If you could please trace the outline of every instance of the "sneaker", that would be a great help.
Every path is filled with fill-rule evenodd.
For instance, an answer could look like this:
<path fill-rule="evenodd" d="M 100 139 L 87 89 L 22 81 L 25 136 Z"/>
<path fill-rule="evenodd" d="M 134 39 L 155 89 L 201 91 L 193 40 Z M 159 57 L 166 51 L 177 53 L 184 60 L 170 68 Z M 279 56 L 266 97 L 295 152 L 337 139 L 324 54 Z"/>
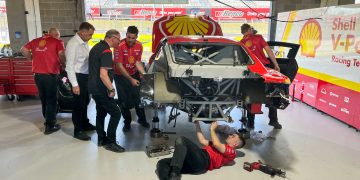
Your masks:
<path fill-rule="evenodd" d="M 145 128 L 150 128 L 150 124 L 146 121 L 144 121 L 140 120 L 142 121 L 138 120 L 138 123 Z"/>
<path fill-rule="evenodd" d="M 282 125 L 277 121 L 271 121 L 267 124 L 274 127 L 274 129 L 282 129 Z"/>
<path fill-rule="evenodd" d="M 84 131 L 76 131 L 78 132 L 74 132 L 74 138 L 84 141 L 88 141 L 92 138 L 91 137 L 87 135 Z"/>
<path fill-rule="evenodd" d="M 48 124 L 45 128 L 44 134 L 46 135 L 50 134 L 59 130 L 61 126 L 58 124 L 56 124 L 52 126 L 48 126 Z"/>
<path fill-rule="evenodd" d="M 117 142 L 112 142 L 114 143 L 109 143 L 105 145 L 104 146 L 106 150 L 107 148 L 107 150 L 119 153 L 125 152 L 125 149 L 119 145 L 117 144 L 115 143 Z"/>
<path fill-rule="evenodd" d="M 124 126 L 122 130 L 124 131 L 122 132 L 129 132 L 131 129 L 131 125 L 129 124 L 124 124 Z"/>

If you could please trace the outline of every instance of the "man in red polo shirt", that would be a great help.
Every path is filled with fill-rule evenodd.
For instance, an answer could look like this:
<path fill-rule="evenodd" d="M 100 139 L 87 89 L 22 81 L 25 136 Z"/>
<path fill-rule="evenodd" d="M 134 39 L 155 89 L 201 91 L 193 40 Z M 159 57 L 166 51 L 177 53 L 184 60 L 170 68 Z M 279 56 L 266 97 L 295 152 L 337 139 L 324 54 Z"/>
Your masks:
<path fill-rule="evenodd" d="M 219 139 L 215 131 L 217 127 L 217 122 L 212 122 L 210 127 L 210 131 L 211 141 L 207 140 L 204 136 L 200 127 L 200 126 L 197 120 L 195 123 L 197 138 L 201 145 L 203 145 L 203 148 L 198 147 L 197 145 L 190 140 L 184 137 L 177 138 L 175 142 L 175 149 L 172 158 L 165 158 L 157 162 L 156 172 L 160 180 L 173 179 L 181 179 L 181 174 L 198 174 L 206 172 L 208 170 L 212 170 L 217 169 L 232 162 L 236 158 L 236 153 L 235 148 L 239 148 L 243 147 L 246 143 L 244 139 L 240 135 L 236 133 L 228 135 L 226 139 L 226 144 L 222 144 Z"/>
<path fill-rule="evenodd" d="M 35 82 L 39 92 L 39 96 L 41 100 L 43 117 L 45 118 L 45 128 L 44 135 L 50 134 L 60 129 L 60 125 L 56 124 L 56 114 L 57 92 L 57 76 L 60 72 L 61 65 L 65 67 L 65 52 L 63 41 L 59 39 L 60 35 L 58 29 L 54 28 L 49 28 L 49 34 L 39 38 L 32 40 L 22 47 L 21 52 L 28 60 L 32 60 L 32 70 L 34 74 Z"/>
<path fill-rule="evenodd" d="M 241 33 L 244 35 L 242 40 L 241 41 L 248 49 L 252 51 L 253 54 L 257 56 L 260 61 L 267 67 L 273 68 L 277 71 L 280 71 L 280 69 L 275 56 L 271 49 L 267 43 L 261 35 L 256 35 L 258 34 L 254 33 L 255 30 L 248 24 L 243 24 L 241 27 Z M 274 107 L 269 107 L 269 112 L 268 116 L 270 120 L 268 124 L 272 126 L 276 129 L 281 129 L 282 127 L 280 123 L 278 121 L 277 113 L 277 109 Z M 248 127 L 253 129 L 254 127 L 254 123 L 255 115 L 250 113 L 247 114 L 248 119 L 248 123 L 247 125 Z M 266 57 L 264 53 L 264 49 L 265 50 L 271 61 L 270 61 Z"/>
<path fill-rule="evenodd" d="M 125 132 L 129 131 L 131 128 L 130 124 L 132 120 L 131 117 L 130 109 L 135 107 L 136 113 L 138 117 L 138 123 L 147 129 L 150 126 L 146 119 L 145 112 L 144 108 L 139 107 L 140 101 L 140 89 L 139 87 L 142 75 L 145 73 L 143 65 L 141 62 L 141 58 L 143 50 L 143 48 L 140 42 L 136 40 L 139 32 L 136 26 L 129 26 L 126 34 L 126 38 L 122 39 L 119 46 L 114 49 L 115 74 L 114 78 L 118 96 L 118 103 L 121 109 L 122 114 L 125 120 L 123 130 Z"/>

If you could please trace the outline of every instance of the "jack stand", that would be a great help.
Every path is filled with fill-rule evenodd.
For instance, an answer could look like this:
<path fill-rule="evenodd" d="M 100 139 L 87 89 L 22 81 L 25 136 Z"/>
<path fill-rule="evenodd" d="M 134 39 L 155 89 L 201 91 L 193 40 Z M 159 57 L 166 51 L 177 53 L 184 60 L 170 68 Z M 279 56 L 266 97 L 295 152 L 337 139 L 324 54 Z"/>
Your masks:
<path fill-rule="evenodd" d="M 158 138 L 162 137 L 163 133 L 162 132 L 159 128 L 159 124 L 158 111 L 158 107 L 159 106 L 155 105 L 154 112 L 154 116 L 152 122 L 152 129 L 150 131 L 150 136 L 153 138 Z"/>
<path fill-rule="evenodd" d="M 250 137 L 250 133 L 246 128 L 247 119 L 246 114 L 247 113 L 245 108 L 243 108 L 242 111 L 242 117 L 240 121 L 241 121 L 241 128 L 237 130 L 244 139 L 249 139 Z"/>
<path fill-rule="evenodd" d="M 156 115 L 155 117 L 153 117 L 152 125 L 153 125 L 151 130 L 150 131 L 150 136 L 153 138 L 160 138 L 164 136 L 164 139 L 167 135 L 164 134 L 176 134 L 176 132 L 164 132 L 160 130 L 158 126 L 156 126 L 156 124 L 158 125 L 159 123 L 159 119 Z"/>
<path fill-rule="evenodd" d="M 174 132 L 164 132 L 160 130 L 159 125 L 158 110 L 158 106 L 155 106 L 154 111 L 154 116 L 152 122 L 152 127 L 150 131 L 150 136 L 153 138 L 159 138 L 163 137 L 164 134 L 177 134 Z"/>

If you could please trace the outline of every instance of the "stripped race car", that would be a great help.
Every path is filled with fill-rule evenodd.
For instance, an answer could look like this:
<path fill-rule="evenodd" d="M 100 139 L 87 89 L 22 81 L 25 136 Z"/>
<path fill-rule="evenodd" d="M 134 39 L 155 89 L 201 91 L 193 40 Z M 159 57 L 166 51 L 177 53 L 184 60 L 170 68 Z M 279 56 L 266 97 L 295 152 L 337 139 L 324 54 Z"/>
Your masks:
<path fill-rule="evenodd" d="M 153 55 L 147 68 L 147 73 L 144 77 L 141 87 L 141 92 L 143 97 L 154 102 L 154 104 L 160 104 L 171 105 L 175 109 L 188 113 L 189 117 L 189 121 L 213 121 L 222 120 L 231 121 L 230 111 L 236 108 L 241 108 L 243 112 L 243 118 L 247 117 L 245 112 L 249 110 L 253 113 L 260 113 L 261 103 L 270 106 L 274 106 L 280 109 L 284 109 L 289 105 L 288 92 L 288 87 L 291 81 L 288 77 L 270 68 L 266 68 L 242 43 L 220 36 L 206 35 L 192 35 L 188 36 L 176 35 L 176 36 L 168 32 L 169 36 L 160 33 L 163 37 L 161 41 L 156 43 L 157 45 Z M 294 62 L 291 67 L 297 66 L 294 58 L 298 49 L 298 45 L 290 44 L 275 44 L 276 46 L 281 45 L 289 47 L 286 52 L 292 57 L 283 57 L 280 66 L 285 70 L 290 61 Z M 218 24 L 208 17 L 203 16 L 191 18 L 187 16 L 180 16 L 182 22 L 188 22 L 187 27 L 192 26 L 191 22 L 195 22 L 205 19 L 210 22 L 209 26 L 201 26 L 204 28 L 210 29 L 211 24 Z M 162 26 L 157 27 L 172 27 L 166 24 L 168 23 L 176 24 L 173 22 L 176 17 L 173 16 L 164 18 Z M 155 35 L 152 37 L 158 37 L 157 32 L 163 33 L 165 28 L 157 31 L 154 27 Z M 174 118 L 172 112 L 169 118 Z M 290 75 L 294 77 L 292 69 Z M 153 25 L 156 26 L 158 22 Z"/>

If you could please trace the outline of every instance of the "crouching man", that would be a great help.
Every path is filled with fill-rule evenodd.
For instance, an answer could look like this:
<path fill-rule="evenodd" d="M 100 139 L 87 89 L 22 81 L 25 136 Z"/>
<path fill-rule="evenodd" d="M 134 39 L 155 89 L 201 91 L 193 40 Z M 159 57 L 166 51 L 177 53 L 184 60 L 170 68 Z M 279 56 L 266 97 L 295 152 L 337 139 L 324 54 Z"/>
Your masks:
<path fill-rule="evenodd" d="M 217 126 L 217 122 L 213 122 L 210 127 L 211 141 L 207 140 L 204 136 L 201 130 L 200 126 L 198 122 L 195 123 L 196 128 L 196 132 L 198 140 L 204 147 L 202 149 L 188 139 L 184 137 L 180 137 L 176 139 L 175 144 L 175 150 L 172 158 L 166 158 L 158 161 L 156 169 L 156 172 L 160 180 L 166 180 L 168 179 L 175 180 L 181 179 L 181 174 L 200 174 L 205 172 L 209 170 L 217 169 L 224 165 L 231 163 L 236 157 L 236 151 L 233 149 L 243 147 L 245 144 L 245 140 L 237 134 L 230 134 L 226 139 L 226 144 L 222 144 L 219 139 L 215 131 Z"/>

